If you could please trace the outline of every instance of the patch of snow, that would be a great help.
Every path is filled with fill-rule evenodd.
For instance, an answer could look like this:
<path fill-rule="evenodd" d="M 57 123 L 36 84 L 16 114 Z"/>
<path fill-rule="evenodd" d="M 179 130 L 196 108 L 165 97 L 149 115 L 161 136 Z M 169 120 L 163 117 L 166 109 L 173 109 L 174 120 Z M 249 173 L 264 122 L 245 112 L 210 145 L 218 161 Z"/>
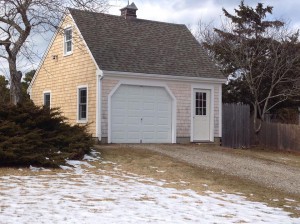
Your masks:
<path fill-rule="evenodd" d="M 108 161 L 101 161 L 101 164 L 107 164 L 116 165 L 116 163 Z"/>
<path fill-rule="evenodd" d="M 283 198 L 287 201 L 290 202 L 296 202 L 296 200 L 287 198 Z"/>
<path fill-rule="evenodd" d="M 149 168 L 153 169 L 157 169 L 158 167 L 153 166 L 149 166 Z"/>
<path fill-rule="evenodd" d="M 30 165 L 29 169 L 34 172 L 45 171 L 52 171 L 50 169 L 46 169 L 42 167 L 35 167 Z"/>
<path fill-rule="evenodd" d="M 91 150 L 91 151 L 88 156 L 87 154 L 85 155 L 84 156 L 83 160 L 92 161 L 99 161 L 101 159 L 100 156 L 101 153 L 94 150 Z"/>
<path fill-rule="evenodd" d="M 165 173 L 167 171 L 161 170 L 156 170 L 156 172 L 161 173 Z"/>
<path fill-rule="evenodd" d="M 214 192 L 208 190 L 200 194 L 192 190 L 181 190 L 166 187 L 167 181 L 156 180 L 120 170 L 106 170 L 102 169 L 88 170 L 94 167 L 86 162 L 70 160 L 66 162 L 74 168 L 63 166 L 69 172 L 59 172 L 55 175 L 9 176 L 0 176 L 0 193 L 1 197 L 0 214 L 0 223 L 12 224 L 23 223 L 87 223 L 91 224 L 102 223 L 202 223 L 206 224 L 215 223 L 229 224 L 234 223 L 278 223 L 293 224 L 300 223 L 300 218 L 291 217 L 289 213 L 280 208 L 269 207 L 266 203 L 249 201 L 246 197 L 238 194 L 228 194 L 224 192 Z"/>
<path fill-rule="evenodd" d="M 95 168 L 95 166 L 93 166 L 87 162 L 83 161 L 72 160 L 68 160 L 65 162 L 69 165 L 73 166 L 77 168 L 77 167 L 81 167 L 82 165 L 87 167 L 88 168 Z"/>
<path fill-rule="evenodd" d="M 183 184 L 189 184 L 191 182 L 188 182 L 180 180 L 180 183 Z"/>
<path fill-rule="evenodd" d="M 64 170 L 73 170 L 73 168 L 69 166 L 66 166 L 60 165 L 60 168 Z"/>
<path fill-rule="evenodd" d="M 92 161 L 96 161 L 100 159 L 97 157 L 93 157 L 89 155 L 86 154 L 86 156 L 85 154 L 83 160 Z"/>

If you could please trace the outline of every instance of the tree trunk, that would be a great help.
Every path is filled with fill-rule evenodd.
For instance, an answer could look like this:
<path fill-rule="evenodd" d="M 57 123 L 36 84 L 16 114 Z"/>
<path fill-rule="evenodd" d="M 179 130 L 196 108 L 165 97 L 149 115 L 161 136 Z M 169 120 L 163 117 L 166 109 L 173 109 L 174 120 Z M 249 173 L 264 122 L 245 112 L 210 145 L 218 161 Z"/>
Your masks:
<path fill-rule="evenodd" d="M 8 60 L 9 64 L 9 68 L 11 81 L 10 84 L 10 103 L 16 105 L 21 102 L 22 98 L 21 85 L 22 73 L 17 71 L 16 64 L 16 59 L 14 58 L 9 58 Z"/>

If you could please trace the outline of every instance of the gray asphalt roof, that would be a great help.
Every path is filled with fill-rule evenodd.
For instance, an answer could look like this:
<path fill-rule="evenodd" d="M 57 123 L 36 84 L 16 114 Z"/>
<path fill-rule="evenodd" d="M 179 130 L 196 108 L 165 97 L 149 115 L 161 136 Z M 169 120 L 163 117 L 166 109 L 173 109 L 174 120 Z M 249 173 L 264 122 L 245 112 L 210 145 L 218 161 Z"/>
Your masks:
<path fill-rule="evenodd" d="M 224 76 L 218 70 L 208 57 L 205 52 L 185 25 L 167 23 L 138 19 L 124 19 L 123 17 L 100 13 L 71 9 L 69 10 L 89 48 L 97 63 L 100 69 L 110 71 L 117 71 L 139 73 L 169 75 L 224 79 Z"/>

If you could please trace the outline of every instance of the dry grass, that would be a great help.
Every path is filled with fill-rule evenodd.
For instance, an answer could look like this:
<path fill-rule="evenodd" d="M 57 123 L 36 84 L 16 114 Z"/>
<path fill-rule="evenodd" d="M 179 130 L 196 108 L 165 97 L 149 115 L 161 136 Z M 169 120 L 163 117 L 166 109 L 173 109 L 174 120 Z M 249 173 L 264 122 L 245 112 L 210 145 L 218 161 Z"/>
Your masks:
<path fill-rule="evenodd" d="M 289 212 L 292 212 L 295 216 L 300 217 L 300 211 L 294 208 L 300 207 L 300 196 L 288 194 L 280 191 L 260 186 L 250 181 L 244 180 L 236 177 L 223 174 L 216 170 L 196 167 L 183 162 L 178 161 L 169 157 L 140 148 L 134 148 L 125 146 L 106 145 L 96 146 L 104 159 L 121 165 L 122 170 L 157 179 L 163 179 L 167 182 L 166 186 L 181 189 L 193 189 L 201 194 L 207 190 L 217 192 L 225 191 L 226 193 L 241 194 L 252 201 L 257 201 L 267 203 L 269 206 L 280 207 Z M 267 151 L 259 152 L 259 150 L 252 152 L 244 150 L 235 150 L 233 153 L 243 154 L 245 156 L 257 156 L 258 158 L 285 163 L 291 160 L 292 165 L 298 166 L 300 161 L 298 156 L 296 159 L 288 154 L 276 153 L 269 154 Z M 104 165 L 105 169 L 109 169 L 110 165 Z M 286 200 L 286 198 L 296 200 L 295 202 Z"/>
<path fill-rule="evenodd" d="M 300 217 L 300 195 L 294 195 L 260 186 L 251 181 L 249 181 L 225 174 L 213 169 L 208 169 L 196 167 L 180 161 L 171 158 L 164 155 L 146 150 L 141 147 L 129 147 L 125 145 L 102 145 L 96 147 L 104 161 L 110 162 L 89 162 L 96 167 L 88 169 L 90 173 L 97 173 L 99 168 L 108 171 L 113 170 L 117 167 L 129 173 L 133 173 L 158 180 L 166 180 L 164 186 L 179 189 L 190 189 L 205 195 L 205 191 L 222 192 L 237 194 L 245 196 L 248 200 L 262 202 L 270 206 L 283 208 L 285 211 L 290 212 L 296 217 Z M 292 166 L 299 166 L 300 162 L 299 156 L 295 156 L 291 154 L 255 149 L 255 151 L 223 149 L 216 146 L 213 150 L 236 154 L 248 157 L 256 157 L 260 159 L 273 161 L 285 164 L 290 162 Z M 51 171 L 37 172 L 33 172 L 27 168 L 22 170 L 10 168 L 0 168 L 0 176 L 10 175 L 11 176 L 23 176 L 46 175 L 56 175 L 61 172 L 66 171 L 52 169 Z M 140 198 L 135 200 L 152 200 L 148 197 L 146 198 Z M 77 178 L 76 174 L 73 175 L 66 178 Z M 77 185 L 82 184 L 79 176 Z M 210 150 L 215 146 L 210 146 L 206 150 Z M 109 201 L 114 199 L 108 198 L 104 200 Z M 285 200 L 287 199 L 292 199 L 296 201 Z"/>

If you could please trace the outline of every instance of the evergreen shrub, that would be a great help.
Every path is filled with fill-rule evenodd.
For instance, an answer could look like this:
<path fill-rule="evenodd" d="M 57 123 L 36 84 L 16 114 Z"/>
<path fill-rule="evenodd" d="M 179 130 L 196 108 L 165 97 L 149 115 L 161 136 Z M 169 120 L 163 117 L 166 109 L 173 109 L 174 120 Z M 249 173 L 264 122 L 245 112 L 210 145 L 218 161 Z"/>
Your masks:
<path fill-rule="evenodd" d="M 66 159 L 82 159 L 84 155 L 89 152 L 93 144 L 93 140 L 86 130 L 87 126 L 80 126 L 78 125 L 72 126 L 68 124 L 66 118 L 62 116 L 60 111 L 57 109 L 51 109 L 44 107 L 35 106 L 32 102 L 26 102 L 17 106 L 9 105 L 0 105 L 0 167 L 7 167 L 11 166 L 18 167 L 30 166 L 57 167 L 64 164 Z"/>

